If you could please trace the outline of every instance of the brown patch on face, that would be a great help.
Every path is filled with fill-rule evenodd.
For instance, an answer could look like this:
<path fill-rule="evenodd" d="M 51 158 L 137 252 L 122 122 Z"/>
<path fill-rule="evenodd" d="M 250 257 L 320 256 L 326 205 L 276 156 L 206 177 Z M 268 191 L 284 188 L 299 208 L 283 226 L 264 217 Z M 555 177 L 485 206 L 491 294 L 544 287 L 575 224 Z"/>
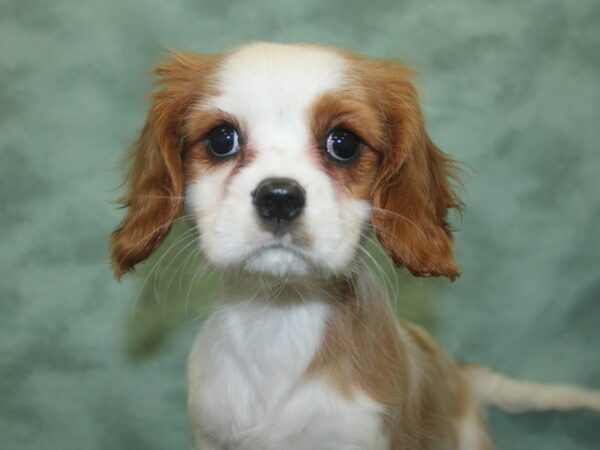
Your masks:
<path fill-rule="evenodd" d="M 184 162 L 186 179 L 191 180 L 197 179 L 202 173 L 225 166 L 230 167 L 228 180 L 253 159 L 254 153 L 247 148 L 244 130 L 235 118 L 221 111 L 209 109 L 204 109 L 200 103 L 194 107 L 184 126 L 186 141 L 184 152 Z M 206 139 L 209 132 L 217 126 L 227 124 L 233 126 L 238 134 L 240 152 L 225 158 L 220 158 L 210 153 L 207 147 Z"/>
<path fill-rule="evenodd" d="M 333 306 L 333 314 L 327 326 L 322 347 L 312 362 L 306 375 L 310 377 L 324 377 L 343 396 L 351 400 L 358 390 L 386 407 L 383 418 L 384 429 L 392 444 L 390 448 L 422 449 L 427 448 L 454 448 L 457 441 L 455 421 L 463 416 L 469 397 L 469 390 L 454 364 L 423 331 L 412 325 L 405 323 L 398 324 L 383 295 L 373 290 L 370 298 L 360 298 L 350 284 L 341 284 L 334 295 L 339 299 Z"/>
<path fill-rule="evenodd" d="M 128 191 L 121 201 L 127 212 L 118 228 L 113 232 L 111 239 L 112 264 L 115 275 L 119 278 L 149 256 L 163 241 L 176 217 L 180 215 L 183 206 L 185 175 L 182 163 L 185 138 L 181 131 L 189 117 L 191 108 L 198 100 L 214 90 L 213 77 L 220 55 L 205 56 L 190 54 L 176 54 L 153 70 L 158 78 L 159 89 L 154 93 L 145 125 L 140 136 L 130 152 L 131 164 L 127 179 Z"/>
<path fill-rule="evenodd" d="M 322 95 L 312 106 L 310 112 L 312 133 L 317 143 L 317 149 L 327 172 L 337 185 L 351 196 L 358 199 L 369 199 L 372 184 L 380 157 L 379 152 L 381 145 L 381 121 L 376 110 L 369 104 L 364 94 L 358 90 L 340 90 Z M 363 141 L 361 152 L 355 160 L 341 163 L 335 161 L 327 155 L 324 149 L 326 140 L 330 131 L 337 127 L 345 128 L 358 136 Z"/>
<path fill-rule="evenodd" d="M 382 135 L 382 155 L 371 186 L 372 220 L 373 227 L 380 242 L 398 267 L 404 267 L 416 276 L 444 276 L 453 279 L 460 275 L 453 256 L 452 234 L 446 216 L 450 209 L 461 210 L 462 205 L 451 184 L 456 178 L 455 162 L 432 143 L 427 133 L 416 89 L 411 81 L 413 71 L 393 61 L 376 60 L 344 52 L 340 52 L 350 63 L 350 69 L 347 75 L 349 85 L 365 93 L 381 119 Z"/>

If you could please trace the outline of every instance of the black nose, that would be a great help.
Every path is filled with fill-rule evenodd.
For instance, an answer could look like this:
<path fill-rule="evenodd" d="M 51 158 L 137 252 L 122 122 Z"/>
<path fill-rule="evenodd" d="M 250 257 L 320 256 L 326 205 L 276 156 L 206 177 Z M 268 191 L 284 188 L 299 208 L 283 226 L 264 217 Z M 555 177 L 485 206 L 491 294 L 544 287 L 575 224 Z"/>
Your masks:
<path fill-rule="evenodd" d="M 305 205 L 305 193 L 303 189 L 296 181 L 286 178 L 269 178 L 262 181 L 252 193 L 254 205 L 260 217 L 268 221 L 280 224 L 291 221 L 300 215 Z"/>

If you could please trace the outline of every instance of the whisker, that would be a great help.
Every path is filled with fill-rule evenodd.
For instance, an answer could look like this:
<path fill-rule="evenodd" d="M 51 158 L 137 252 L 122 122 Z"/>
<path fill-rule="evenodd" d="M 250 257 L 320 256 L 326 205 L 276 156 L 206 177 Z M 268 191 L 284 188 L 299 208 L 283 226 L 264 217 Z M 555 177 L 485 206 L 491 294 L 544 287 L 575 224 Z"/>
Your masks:
<path fill-rule="evenodd" d="M 185 232 L 183 235 L 178 237 L 168 248 L 163 255 L 161 255 L 153 265 L 151 269 L 146 276 L 145 279 L 133 304 L 131 313 L 133 317 L 133 315 L 140 299 L 148 282 L 157 268 L 160 263 L 182 239 L 185 239 Z M 156 296 L 156 290 L 155 293 Z"/>
<path fill-rule="evenodd" d="M 421 235 L 423 239 L 426 239 L 426 236 L 420 226 L 416 223 L 407 217 L 395 211 L 388 210 L 373 206 L 372 205 L 371 210 L 377 213 L 386 214 L 403 220 L 414 227 L 415 230 Z M 381 232 L 378 228 L 376 232 Z"/>
<path fill-rule="evenodd" d="M 203 269 L 195 273 L 194 276 L 190 282 L 188 293 L 186 296 L 185 307 L 186 317 L 189 313 L 189 303 L 191 290 L 199 283 L 203 276 L 210 277 L 215 273 L 215 269 L 211 268 L 208 272 L 203 271 L 206 269 Z M 208 302 L 195 302 L 195 307 L 192 313 L 191 319 L 196 321 L 203 317 L 203 316 L 210 306 Z M 200 254 L 199 252 L 194 260 L 194 264 Z"/>
<path fill-rule="evenodd" d="M 194 274 L 190 283 L 189 283 L 186 295 L 185 307 L 187 312 L 189 305 L 189 301 L 191 293 L 193 289 L 201 279 L 203 275 L 207 275 L 205 271 L 208 266 L 207 262 L 205 260 L 196 270 Z M 214 269 L 212 269 L 209 275 L 213 273 Z"/>
<path fill-rule="evenodd" d="M 375 265 L 380 276 L 388 293 L 388 296 L 393 303 L 395 309 L 397 306 L 398 294 L 399 290 L 398 279 L 398 273 L 396 268 L 390 259 L 389 256 L 377 242 L 372 237 L 369 240 L 372 249 L 377 251 L 383 258 L 377 259 L 365 246 L 365 249 L 372 261 Z"/>
<path fill-rule="evenodd" d="M 181 237 L 186 236 L 184 240 L 188 241 L 171 259 L 167 265 L 162 269 L 163 273 L 158 281 L 158 284 L 161 285 L 165 275 L 172 264 L 177 258 L 177 257 L 193 244 L 197 242 L 198 234 L 196 228 L 191 229 L 186 231 Z"/>
<path fill-rule="evenodd" d="M 170 274 L 169 280 L 166 287 L 166 292 L 170 292 L 170 287 L 178 272 L 181 267 L 182 261 L 179 262 L 174 270 L 169 271 L 169 267 L 172 263 L 178 259 L 178 256 L 186 251 L 191 247 L 193 248 L 190 254 L 193 254 L 193 249 L 197 247 L 195 245 L 197 242 L 197 236 L 193 234 L 186 238 L 188 241 L 171 259 L 165 268 L 161 269 L 163 273 L 162 274 L 158 283 L 159 286 L 163 286 L 162 281 L 164 277 L 168 274 Z M 186 258 L 189 256 L 187 254 Z"/>
<path fill-rule="evenodd" d="M 384 229 L 375 229 L 373 225 L 371 224 L 367 224 L 368 228 L 372 231 L 376 238 L 377 236 L 375 235 L 380 235 L 389 238 L 394 241 L 396 245 L 402 247 L 405 252 L 410 253 L 410 249 L 406 247 L 405 243 L 401 240 L 398 240 L 397 237 L 393 234 L 389 232 Z M 422 232 L 423 237 L 425 238 L 425 236 Z"/>
<path fill-rule="evenodd" d="M 192 267 L 197 264 L 199 258 L 202 254 L 199 246 L 195 246 L 177 267 L 177 271 L 179 272 L 179 277 L 178 292 L 181 292 L 183 289 L 183 285 L 184 273 L 186 273 L 186 268 L 190 262 Z"/>
<path fill-rule="evenodd" d="M 130 196 L 127 198 L 132 199 L 166 199 L 181 200 L 185 200 L 185 196 L 175 196 L 155 195 L 138 195 L 134 196 Z"/>
<path fill-rule="evenodd" d="M 396 309 L 400 289 L 399 285 L 399 281 L 398 272 L 395 266 L 386 252 L 375 240 L 371 240 L 374 249 L 378 251 L 382 257 L 381 259 L 388 268 L 388 273 L 391 272 L 394 281 L 393 285 L 387 286 L 389 290 L 389 295 Z"/>
<path fill-rule="evenodd" d="M 126 252 L 120 257 L 119 262 L 124 262 L 131 252 L 138 248 L 142 244 L 149 239 L 158 231 L 164 228 L 172 225 L 179 222 L 184 221 L 190 218 L 193 218 L 193 215 L 189 214 L 185 215 L 182 215 L 171 221 L 168 221 L 159 226 L 155 228 L 133 244 L 127 252 Z"/>
<path fill-rule="evenodd" d="M 198 271 L 203 271 L 202 265 L 205 265 L 206 262 L 201 263 L 203 264 L 197 266 L 193 273 L 192 277 L 189 282 L 193 286 Z M 196 252 L 192 252 L 191 255 L 194 255 L 191 260 L 191 264 L 196 265 L 201 254 L 198 248 L 196 248 Z M 189 296 L 186 295 L 185 306 L 185 312 L 187 316 L 189 309 Z M 184 276 L 180 275 L 180 279 L 179 290 L 181 291 L 183 288 L 183 277 Z M 186 263 L 190 260 L 186 258 Z M 189 254 L 188 257 L 189 259 Z"/>
<path fill-rule="evenodd" d="M 372 264 L 374 265 L 375 269 L 380 275 L 386 285 L 391 285 L 391 281 L 388 276 L 387 274 L 381 265 L 371 254 L 368 249 L 361 245 L 360 246 L 359 244 L 358 249 L 363 252 L 364 255 L 368 257 Z"/>

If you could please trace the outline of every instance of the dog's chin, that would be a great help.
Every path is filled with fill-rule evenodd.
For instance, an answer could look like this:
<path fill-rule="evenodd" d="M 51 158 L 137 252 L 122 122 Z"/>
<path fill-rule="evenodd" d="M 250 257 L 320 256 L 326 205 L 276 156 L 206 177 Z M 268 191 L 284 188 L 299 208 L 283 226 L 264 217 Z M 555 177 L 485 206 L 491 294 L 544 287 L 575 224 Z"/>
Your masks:
<path fill-rule="evenodd" d="M 255 274 L 260 274 L 277 277 L 303 277 L 310 276 L 314 270 L 308 260 L 298 252 L 290 248 L 279 246 L 270 246 L 258 250 L 248 257 L 243 265 L 243 269 L 247 272 Z"/>

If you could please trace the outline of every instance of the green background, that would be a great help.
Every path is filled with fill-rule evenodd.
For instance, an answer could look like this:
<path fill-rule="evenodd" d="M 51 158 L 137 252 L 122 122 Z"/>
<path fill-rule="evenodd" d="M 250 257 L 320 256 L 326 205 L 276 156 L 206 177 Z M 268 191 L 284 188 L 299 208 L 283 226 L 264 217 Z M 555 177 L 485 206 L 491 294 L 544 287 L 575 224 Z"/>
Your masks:
<path fill-rule="evenodd" d="M 420 84 L 431 135 L 438 145 L 464 164 L 466 215 L 457 224 L 457 256 L 465 273 L 458 281 L 416 280 L 404 275 L 392 282 L 400 312 L 428 327 L 454 357 L 485 363 L 510 375 L 549 382 L 569 382 L 600 388 L 600 1 L 555 1 L 369 1 L 279 0 L 207 2 L 194 0 L 148 1 L 0 0 L 0 449 L 180 449 L 192 446 L 185 415 L 185 359 L 195 330 L 212 296 L 211 277 L 191 277 L 199 255 L 184 250 L 185 238 L 176 243 L 152 272 L 152 262 L 118 285 L 107 266 L 107 237 L 123 213 L 115 208 L 122 173 L 120 159 L 143 123 L 151 81 L 145 70 L 161 60 L 167 48 L 214 52 L 251 40 L 310 41 L 339 45 L 375 56 L 397 57 L 421 70 Z M 600 418 L 589 413 L 506 415 L 492 409 L 489 415 L 498 449 L 596 449 L 600 440 Z"/>

